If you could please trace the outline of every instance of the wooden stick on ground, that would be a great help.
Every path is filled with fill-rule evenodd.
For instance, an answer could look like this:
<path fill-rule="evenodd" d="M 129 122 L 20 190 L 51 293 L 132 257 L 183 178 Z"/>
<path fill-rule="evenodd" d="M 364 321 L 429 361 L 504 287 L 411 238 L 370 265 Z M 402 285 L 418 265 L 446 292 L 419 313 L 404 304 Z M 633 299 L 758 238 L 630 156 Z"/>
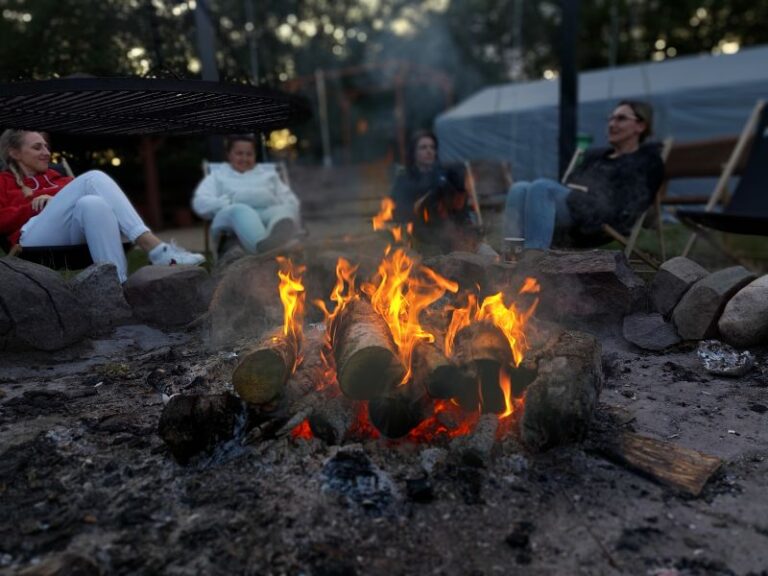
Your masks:
<path fill-rule="evenodd" d="M 272 401 L 278 396 L 292 372 L 296 361 L 296 350 L 293 342 L 283 334 L 282 328 L 276 328 L 242 354 L 239 362 L 232 375 L 232 383 L 238 395 L 249 404 L 261 404 Z"/>
<path fill-rule="evenodd" d="M 337 318 L 332 327 L 334 354 L 339 385 L 342 391 L 347 397 L 357 400 L 369 400 L 398 385 L 405 374 L 405 369 L 397 357 L 388 327 L 384 321 L 375 311 L 369 303 L 362 300 L 356 300 L 349 303 Z"/>
<path fill-rule="evenodd" d="M 709 479 L 722 466 L 722 460 L 691 449 L 685 448 L 670 442 L 663 441 L 625 431 L 616 439 L 610 439 L 597 449 L 611 460 L 633 469 L 650 478 L 683 491 L 694 496 L 698 496 Z"/>

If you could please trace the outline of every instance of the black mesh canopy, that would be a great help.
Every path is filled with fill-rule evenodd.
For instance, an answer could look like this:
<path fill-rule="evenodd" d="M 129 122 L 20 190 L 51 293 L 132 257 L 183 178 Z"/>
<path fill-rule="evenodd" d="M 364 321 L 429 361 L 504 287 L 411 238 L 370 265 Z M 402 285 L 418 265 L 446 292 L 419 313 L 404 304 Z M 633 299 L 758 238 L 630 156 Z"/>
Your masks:
<path fill-rule="evenodd" d="M 309 106 L 303 98 L 268 89 L 236 84 L 227 84 L 207 81 L 134 78 L 69 78 L 61 79 L 0 84 L 0 127 L 75 134 L 106 135 L 179 135 L 259 132 L 289 127 L 310 118 Z"/>

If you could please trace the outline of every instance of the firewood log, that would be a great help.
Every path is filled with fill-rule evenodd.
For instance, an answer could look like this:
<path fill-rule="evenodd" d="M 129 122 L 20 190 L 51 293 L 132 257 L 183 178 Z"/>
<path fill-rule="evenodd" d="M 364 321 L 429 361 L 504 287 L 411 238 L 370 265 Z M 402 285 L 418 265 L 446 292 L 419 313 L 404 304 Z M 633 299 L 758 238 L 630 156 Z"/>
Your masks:
<path fill-rule="evenodd" d="M 457 334 L 455 344 L 455 361 L 472 376 L 471 384 L 463 384 L 455 397 L 464 410 L 475 410 L 480 406 L 483 412 L 501 413 L 505 410 L 504 396 L 499 384 L 499 375 L 502 368 L 507 370 L 513 361 L 509 344 L 502 332 L 493 325 L 486 323 L 475 323 L 463 329 Z"/>
<path fill-rule="evenodd" d="M 371 423 L 386 437 L 392 439 L 400 438 L 406 435 L 430 415 L 433 402 L 429 397 L 423 384 L 411 379 L 406 383 L 391 390 L 383 395 L 370 400 L 368 404 L 368 412 Z"/>
<path fill-rule="evenodd" d="M 414 349 L 412 369 L 414 380 L 424 383 L 427 391 L 432 398 L 449 399 L 458 395 L 459 391 L 472 385 L 471 378 L 459 366 L 447 359 L 443 353 L 435 344 L 420 341 Z"/>
<path fill-rule="evenodd" d="M 296 349 L 290 338 L 284 335 L 281 328 L 270 331 L 257 343 L 242 353 L 241 358 L 232 375 L 232 382 L 236 392 L 244 401 L 250 404 L 261 404 L 269 402 L 278 396 L 292 372 L 296 359 Z"/>
<path fill-rule="evenodd" d="M 209 395 L 181 395 L 173 396 L 163 409 L 158 426 L 158 432 L 176 460 L 183 464 L 187 463 L 191 457 L 200 452 L 206 451 L 210 452 L 218 443 L 234 437 L 239 419 L 243 413 L 243 403 L 231 393 Z"/>
<path fill-rule="evenodd" d="M 303 360 L 293 374 L 289 377 L 278 396 L 269 402 L 249 405 L 249 427 L 253 429 L 249 434 L 249 440 L 270 436 L 279 436 L 287 433 L 309 415 L 312 409 L 312 398 L 315 392 L 322 384 L 326 367 L 322 362 L 321 353 L 325 344 L 326 335 L 324 331 L 316 330 L 309 330 L 305 332 L 302 350 Z"/>
<path fill-rule="evenodd" d="M 339 385 L 343 393 L 348 397 L 355 400 L 369 400 L 396 386 L 404 377 L 405 369 L 397 357 L 388 327 L 385 322 L 375 311 L 369 303 L 362 300 L 355 300 L 347 305 L 332 326 L 332 341 Z"/>
<path fill-rule="evenodd" d="M 472 433 L 468 436 L 456 438 L 452 443 L 451 447 L 451 451 L 455 454 L 459 455 L 462 461 L 466 464 L 477 466 L 483 466 L 487 464 L 491 457 L 496 441 L 496 435 L 499 425 L 497 416 L 492 414 L 484 414 L 479 419 Z"/>

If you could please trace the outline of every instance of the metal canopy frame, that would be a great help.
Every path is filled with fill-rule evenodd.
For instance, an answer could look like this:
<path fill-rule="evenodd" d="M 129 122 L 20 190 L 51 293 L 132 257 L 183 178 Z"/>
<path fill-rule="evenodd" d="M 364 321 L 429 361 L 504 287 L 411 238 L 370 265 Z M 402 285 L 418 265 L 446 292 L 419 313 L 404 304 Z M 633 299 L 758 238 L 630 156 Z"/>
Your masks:
<path fill-rule="evenodd" d="M 98 135 L 187 135 L 262 132 L 292 126 L 305 121 L 311 116 L 309 105 L 304 98 L 265 88 L 198 80 L 178 80 L 143 78 L 93 78 L 89 77 L 45 80 L 0 84 L 0 126 L 60 133 Z"/>

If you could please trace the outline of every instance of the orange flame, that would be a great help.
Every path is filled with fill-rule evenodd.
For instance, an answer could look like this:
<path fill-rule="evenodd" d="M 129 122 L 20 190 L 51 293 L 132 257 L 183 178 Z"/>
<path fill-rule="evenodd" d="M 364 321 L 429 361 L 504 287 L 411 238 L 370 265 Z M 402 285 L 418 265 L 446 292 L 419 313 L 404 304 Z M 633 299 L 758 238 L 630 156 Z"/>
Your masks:
<path fill-rule="evenodd" d="M 419 266 L 420 277 L 412 274 L 415 264 L 403 249 L 398 248 L 393 252 L 388 248 L 377 272 L 378 284 L 368 283 L 361 284 L 361 290 L 370 297 L 372 306 L 387 324 L 398 351 L 399 357 L 406 371 L 401 384 L 407 382 L 411 375 L 411 363 L 413 348 L 419 340 L 434 342 L 434 335 L 420 326 L 419 317 L 422 311 L 444 295 L 446 291 L 458 292 L 458 284 L 441 276 L 425 266 Z"/>
<path fill-rule="evenodd" d="M 473 294 L 469 294 L 466 308 L 453 308 L 449 327 L 446 332 L 445 345 L 446 354 L 450 357 L 452 353 L 455 337 L 461 329 L 469 325 L 471 321 L 488 322 L 499 328 L 506 338 L 510 346 L 515 366 L 519 366 L 522 361 L 528 346 L 524 330 L 528 320 L 533 314 L 538 304 L 537 297 L 526 311 L 520 311 L 513 301 L 508 308 L 503 301 L 503 296 L 501 292 L 484 299 L 481 305 L 477 307 L 477 299 Z M 519 293 L 535 293 L 539 292 L 539 286 L 535 279 L 527 277 Z"/>
<path fill-rule="evenodd" d="M 512 391 L 510 374 L 504 366 L 501 366 L 499 372 L 499 384 L 504 396 L 505 405 L 505 409 L 503 413 L 499 415 L 499 419 L 503 419 L 513 414 L 514 410 L 512 399 Z"/>
<path fill-rule="evenodd" d="M 395 202 L 389 196 L 382 199 L 379 212 L 372 220 L 373 230 L 381 230 L 385 228 L 385 222 L 392 221 L 395 207 Z"/>
<path fill-rule="evenodd" d="M 433 442 L 441 438 L 454 438 L 471 433 L 479 418 L 479 412 L 464 413 L 462 409 L 453 402 L 448 400 L 435 400 L 434 414 L 422 422 L 408 434 L 407 439 L 413 442 Z M 454 420 L 454 425 L 450 427 L 446 425 L 445 420 Z M 447 419 L 443 418 L 447 415 Z"/>
<path fill-rule="evenodd" d="M 358 267 L 353 265 L 343 257 L 338 258 L 336 268 L 336 274 L 337 282 L 329 298 L 337 304 L 332 312 L 329 311 L 324 301 L 316 299 L 313 303 L 323 312 L 328 333 L 329 339 L 331 339 L 331 330 L 334 320 L 348 303 L 359 297 L 355 288 L 355 278 Z"/>
<path fill-rule="evenodd" d="M 296 361 L 293 367 L 294 372 L 301 360 L 300 354 L 303 337 L 303 328 L 305 289 L 301 282 L 305 266 L 295 266 L 291 260 L 283 257 L 276 257 L 279 267 L 278 276 L 280 280 L 278 289 L 284 310 L 283 335 L 290 338 L 296 352 Z"/>

